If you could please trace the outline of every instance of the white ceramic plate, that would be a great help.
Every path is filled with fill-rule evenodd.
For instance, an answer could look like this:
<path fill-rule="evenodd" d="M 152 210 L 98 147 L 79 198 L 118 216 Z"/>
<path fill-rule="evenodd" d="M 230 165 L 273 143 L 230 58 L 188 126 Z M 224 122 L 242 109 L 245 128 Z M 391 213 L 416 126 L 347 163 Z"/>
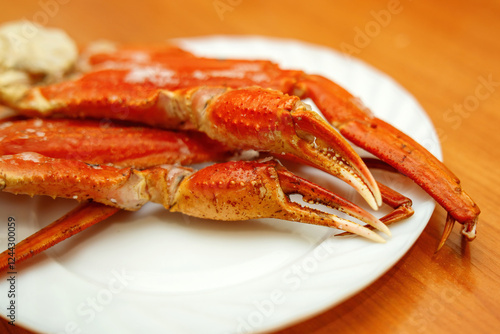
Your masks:
<path fill-rule="evenodd" d="M 376 173 L 377 178 L 410 197 L 414 201 L 415 215 L 406 221 L 392 226 L 393 237 L 385 244 L 378 244 L 359 238 L 335 238 L 331 229 L 268 219 L 248 222 L 211 222 L 169 213 L 154 205 L 149 205 L 136 213 L 122 213 L 72 238 L 16 268 L 16 323 L 44 333 L 244 333 L 270 331 L 300 321 L 335 305 L 363 289 L 387 271 L 405 254 L 422 232 L 434 210 L 435 202 L 410 181 L 400 176 L 387 173 Z M 387 76 L 360 62 L 324 48 L 293 41 L 247 37 L 213 37 L 178 41 L 182 46 L 199 54 L 209 56 L 271 59 L 287 67 L 325 75 L 336 81 L 358 96 L 380 117 L 406 132 L 441 158 L 439 142 L 430 120 L 412 96 Z M 6 249 L 7 222 L 9 215 L 16 218 L 16 237 L 18 241 L 51 222 L 75 205 L 72 201 L 0 194 L 0 248 Z M 349 199 L 362 202 L 354 192 L 329 177 L 311 170 L 302 170 L 322 185 L 337 188 Z M 9 284 L 4 277 L 0 282 L 0 309 L 4 317 L 10 301 L 8 297 Z"/>

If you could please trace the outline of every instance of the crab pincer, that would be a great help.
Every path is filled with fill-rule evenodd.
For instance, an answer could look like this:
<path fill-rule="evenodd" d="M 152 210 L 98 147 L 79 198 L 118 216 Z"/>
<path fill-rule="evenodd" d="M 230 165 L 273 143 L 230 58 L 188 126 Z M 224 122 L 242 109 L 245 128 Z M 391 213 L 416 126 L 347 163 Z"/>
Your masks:
<path fill-rule="evenodd" d="M 385 241 L 380 236 L 364 226 L 323 211 L 302 206 L 291 201 L 288 196 L 293 193 L 302 194 L 306 200 L 337 208 L 388 234 L 388 228 L 376 218 L 351 203 L 347 204 L 330 192 L 291 173 L 274 161 L 260 162 L 248 162 L 240 161 L 215 164 L 198 171 L 189 168 L 171 165 L 162 165 L 143 170 L 89 164 L 76 160 L 49 158 L 36 153 L 22 153 L 0 157 L 0 187 L 3 191 L 17 194 L 42 195 L 74 199 L 81 201 L 90 200 L 110 206 L 133 211 L 137 210 L 149 201 L 161 204 L 171 212 L 180 212 L 191 216 L 216 220 L 236 221 L 263 218 L 274 218 L 338 228 L 380 242 Z"/>

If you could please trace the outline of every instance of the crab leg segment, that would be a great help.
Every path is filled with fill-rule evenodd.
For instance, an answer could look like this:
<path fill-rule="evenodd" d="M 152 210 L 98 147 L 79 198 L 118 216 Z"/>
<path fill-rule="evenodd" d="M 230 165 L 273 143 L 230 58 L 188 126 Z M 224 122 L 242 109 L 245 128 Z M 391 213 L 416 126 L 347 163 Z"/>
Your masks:
<path fill-rule="evenodd" d="M 14 253 L 16 265 L 31 257 L 74 235 L 99 222 L 106 219 L 120 210 L 118 208 L 106 206 L 95 202 L 84 202 L 61 218 L 45 227 L 29 237 L 16 244 Z M 12 254 L 7 250 L 0 254 L 0 273 L 7 268 Z"/>
<path fill-rule="evenodd" d="M 442 163 L 423 147 L 411 138 L 384 121 L 376 118 L 360 105 L 358 100 L 344 89 L 327 79 L 320 76 L 310 75 L 303 79 L 299 86 L 303 92 L 303 96 L 312 98 L 324 115 L 345 137 L 356 145 L 370 152 L 416 182 L 420 186 L 448 211 L 451 219 L 455 219 L 464 225 L 463 234 L 470 240 L 475 239 L 475 228 L 480 210 L 460 185 L 460 180 Z"/>
<path fill-rule="evenodd" d="M 25 153 L 0 157 L 0 188 L 7 192 L 32 195 L 36 194 L 95 201 L 103 204 L 128 210 L 136 210 L 149 201 L 160 203 L 168 210 L 208 219 L 235 221 L 262 218 L 277 218 L 339 228 L 380 242 L 385 241 L 372 231 L 357 224 L 317 210 L 302 207 L 290 201 L 281 187 L 277 170 L 274 163 L 242 162 L 232 162 L 210 166 L 196 172 L 188 168 L 165 165 L 140 171 L 129 168 L 118 169 L 114 167 L 101 165 L 89 165 L 80 161 L 48 158 L 37 153 Z"/>
<path fill-rule="evenodd" d="M 45 119 L 28 119 L 26 120 L 15 120 L 0 122 L 0 155 L 9 155 L 26 152 L 35 152 L 49 157 L 79 160 L 94 164 L 110 164 L 121 167 L 145 168 L 166 163 L 186 165 L 210 161 L 225 161 L 236 153 L 220 143 L 199 132 L 175 132 L 142 126 L 134 126 L 111 121 L 101 122 L 93 120 Z"/>
<path fill-rule="evenodd" d="M 100 41 L 89 44 L 89 47 L 85 48 L 80 56 L 79 66 L 84 69 L 89 70 L 97 65 L 105 66 L 107 65 L 116 68 L 118 64 L 143 64 L 148 65 L 152 63 L 164 63 L 173 58 L 195 58 L 193 54 L 174 45 L 167 45 L 163 44 L 153 45 L 135 45 L 119 46 L 109 41 Z M 116 52 L 119 48 L 120 52 Z"/>

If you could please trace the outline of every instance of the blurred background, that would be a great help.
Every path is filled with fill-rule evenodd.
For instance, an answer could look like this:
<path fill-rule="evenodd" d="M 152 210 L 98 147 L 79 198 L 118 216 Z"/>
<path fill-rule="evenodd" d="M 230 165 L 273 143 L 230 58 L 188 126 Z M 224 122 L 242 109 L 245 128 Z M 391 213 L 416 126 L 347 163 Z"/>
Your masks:
<path fill-rule="evenodd" d="M 462 324 L 467 324 L 476 331 L 485 333 L 500 322 L 491 312 L 499 307 L 498 302 L 490 302 L 490 293 L 498 290 L 498 274 L 478 269 L 482 265 L 490 267 L 491 254 L 499 254 L 493 234 L 500 234 L 495 226 L 498 195 L 498 173 L 500 135 L 498 129 L 500 122 L 500 40 L 500 0 L 469 1 L 465 0 L 385 0 L 363 1 L 341 0 L 274 1 L 254 0 L 145 0 L 141 1 L 123 0 L 20 0 L 8 2 L 4 0 L 0 8 L 0 22 L 24 19 L 46 26 L 62 28 L 81 45 L 100 38 L 132 43 L 163 43 L 173 38 L 212 35 L 259 35 L 302 40 L 351 54 L 392 77 L 413 94 L 432 119 L 439 136 L 447 166 L 457 174 L 470 195 L 478 201 L 483 211 L 480 224 L 482 241 L 476 241 L 470 254 L 464 245 L 457 229 L 452 234 L 446 247 L 436 256 L 433 252 L 441 234 L 446 214 L 442 208 L 437 208 L 424 233 L 406 256 L 384 276 L 364 291 L 341 305 L 282 332 L 305 333 L 326 333 L 334 330 L 372 333 L 375 327 L 378 331 L 399 333 L 463 331 Z M 438 307 L 429 307 L 443 289 L 454 289 L 463 288 L 460 302 Z M 447 312 L 448 307 L 456 312 Z"/>

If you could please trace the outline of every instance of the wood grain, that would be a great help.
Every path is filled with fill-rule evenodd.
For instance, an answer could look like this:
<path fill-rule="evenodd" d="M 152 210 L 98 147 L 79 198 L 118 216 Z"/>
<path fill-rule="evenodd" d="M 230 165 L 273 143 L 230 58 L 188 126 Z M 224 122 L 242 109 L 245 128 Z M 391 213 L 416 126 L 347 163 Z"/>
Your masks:
<path fill-rule="evenodd" d="M 495 0 L 470 1 L 394 0 L 367 1 L 327 0 L 292 1 L 232 1 L 231 9 L 219 14 L 212 0 L 170 1 L 90 0 L 50 1 L 5 1 L 0 12 L 0 22 L 25 18 L 42 20 L 45 16 L 47 25 L 66 29 L 80 44 L 102 38 L 126 42 L 162 42 L 170 38 L 218 34 L 245 35 L 252 34 L 297 39 L 341 50 L 349 45 L 356 48 L 354 55 L 391 76 L 414 95 L 430 116 L 440 136 L 445 162 L 461 179 L 464 187 L 482 209 L 477 240 L 469 244 L 463 241 L 456 227 L 445 247 L 438 254 L 434 253 L 446 216 L 441 208 L 436 209 L 425 231 L 412 248 L 397 265 L 366 289 L 345 302 L 314 317 L 281 330 L 275 333 L 307 333 L 324 334 L 333 332 L 374 333 L 445 333 L 460 332 L 492 333 L 500 327 L 500 269 L 498 241 L 500 237 L 497 212 L 499 198 L 500 130 L 500 39 L 500 2 Z M 485 80 L 490 82 L 488 96 L 480 99 L 477 105 L 470 104 Z M 27 333 L 1 320 L 0 331 L 4 333 Z M 369 40 L 359 40 L 359 30 L 369 34 Z M 50 12 L 40 4 L 57 3 Z M 389 10 L 390 17 L 379 17 Z"/>

